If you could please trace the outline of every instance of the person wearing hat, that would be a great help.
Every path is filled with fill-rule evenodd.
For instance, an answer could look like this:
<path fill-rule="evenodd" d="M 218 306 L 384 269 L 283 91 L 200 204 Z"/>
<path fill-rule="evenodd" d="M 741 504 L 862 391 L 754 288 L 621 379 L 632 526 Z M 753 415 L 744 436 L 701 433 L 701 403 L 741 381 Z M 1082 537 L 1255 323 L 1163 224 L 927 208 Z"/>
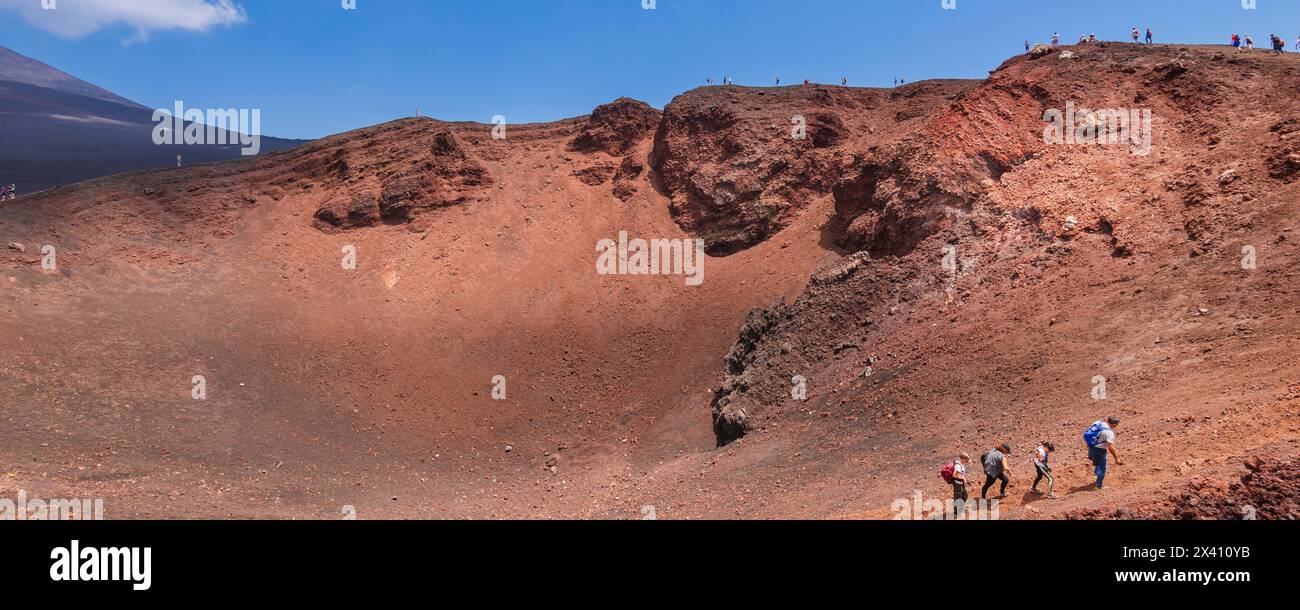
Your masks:
<path fill-rule="evenodd" d="M 1093 427 L 1098 430 L 1094 440 L 1089 443 L 1089 459 L 1093 464 L 1096 477 L 1095 490 L 1105 490 L 1104 482 L 1108 469 L 1108 453 L 1113 457 L 1116 465 L 1123 465 L 1115 447 L 1116 439 L 1114 429 L 1119 426 L 1120 420 L 1115 417 L 1109 417 L 1106 422 L 1096 422 Z M 1089 436 L 1085 436 L 1086 441 Z"/>

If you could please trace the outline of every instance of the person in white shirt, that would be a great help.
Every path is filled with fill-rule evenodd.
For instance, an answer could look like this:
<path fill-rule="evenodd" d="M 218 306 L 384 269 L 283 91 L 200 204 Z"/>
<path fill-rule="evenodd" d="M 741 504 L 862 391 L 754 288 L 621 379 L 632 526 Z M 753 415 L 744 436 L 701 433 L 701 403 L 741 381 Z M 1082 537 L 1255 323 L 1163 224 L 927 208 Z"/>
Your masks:
<path fill-rule="evenodd" d="M 1120 423 L 1119 418 L 1111 417 L 1107 421 L 1107 426 L 1102 429 L 1095 444 L 1089 448 L 1089 457 L 1095 467 L 1096 482 L 1095 486 L 1097 490 L 1105 490 L 1104 481 L 1107 471 L 1107 453 L 1114 457 L 1116 465 L 1123 465 L 1115 448 L 1115 434 L 1114 430 Z"/>
<path fill-rule="evenodd" d="M 964 514 L 965 505 L 968 499 L 968 494 L 966 482 L 966 464 L 970 462 L 971 458 L 968 453 L 962 452 L 954 461 L 952 485 L 955 511 L 955 515 L 959 517 Z"/>
<path fill-rule="evenodd" d="M 1038 485 L 1041 480 L 1046 479 L 1047 483 L 1047 490 L 1046 497 L 1050 499 L 1059 499 L 1054 493 L 1054 479 L 1049 462 L 1051 453 L 1055 451 L 1054 444 L 1049 441 L 1042 441 L 1035 451 L 1033 461 L 1034 466 L 1037 472 L 1037 476 L 1034 481 L 1031 487 L 1031 493 L 1038 493 Z"/>

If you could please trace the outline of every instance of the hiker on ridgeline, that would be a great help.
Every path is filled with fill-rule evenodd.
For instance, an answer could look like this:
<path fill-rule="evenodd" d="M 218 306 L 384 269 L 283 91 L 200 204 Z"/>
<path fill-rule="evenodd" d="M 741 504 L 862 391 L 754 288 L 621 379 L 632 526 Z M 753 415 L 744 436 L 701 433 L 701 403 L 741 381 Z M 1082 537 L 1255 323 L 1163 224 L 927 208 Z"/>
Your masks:
<path fill-rule="evenodd" d="M 845 77 L 844 76 L 841 80 L 842 87 L 843 86 L 847 86 L 848 82 L 847 78 Z"/>
<path fill-rule="evenodd" d="M 998 447 L 993 448 L 981 456 L 981 460 L 986 478 L 981 493 L 981 499 L 986 499 L 987 493 L 995 481 L 1002 481 L 997 499 L 1007 498 L 1006 490 L 1009 483 L 1010 469 L 1007 460 L 1007 455 L 1011 453 L 1010 444 L 1004 443 Z"/>
<path fill-rule="evenodd" d="M 12 199 L 16 198 L 16 190 L 15 185 L 11 184 L 10 185 L 0 186 L 0 201 L 3 201 L 7 199 Z"/>
<path fill-rule="evenodd" d="M 779 76 L 778 75 L 775 79 L 775 84 L 778 88 L 780 85 L 781 81 Z"/>
<path fill-rule="evenodd" d="M 1099 41 L 1095 33 L 1089 35 L 1088 41 L 1090 44 L 1099 42 Z"/>
<path fill-rule="evenodd" d="M 1280 54 L 1285 53 L 1285 41 L 1279 36 L 1272 34 L 1271 36 L 1273 47 L 1274 52 Z"/>
<path fill-rule="evenodd" d="M 1234 33 L 1231 38 L 1231 46 L 1239 50 L 1241 49 L 1241 40 L 1238 34 Z"/>
<path fill-rule="evenodd" d="M 1054 443 L 1048 441 L 1042 441 L 1035 451 L 1033 462 L 1037 475 L 1031 487 L 1031 493 L 1038 493 L 1038 485 L 1041 480 L 1046 479 L 1047 483 L 1046 497 L 1049 499 L 1059 499 L 1054 493 L 1054 478 L 1049 464 L 1050 454 L 1055 451 Z"/>
<path fill-rule="evenodd" d="M 1115 465 L 1123 465 L 1115 448 L 1115 434 L 1114 430 L 1120 423 L 1119 418 L 1109 417 L 1106 422 L 1097 421 L 1085 431 L 1084 438 L 1089 450 L 1089 458 L 1095 467 L 1094 472 L 1096 476 L 1095 490 L 1105 490 L 1104 481 L 1107 471 L 1107 453 L 1114 457 Z"/>
<path fill-rule="evenodd" d="M 1149 45 L 1153 44 L 1153 33 L 1151 29 L 1147 27 L 1145 38 L 1145 44 Z"/>
<path fill-rule="evenodd" d="M 1296 42 L 1295 50 L 1300 51 L 1300 36 L 1298 36 Z"/>
<path fill-rule="evenodd" d="M 1140 30 L 1136 27 L 1132 28 L 1131 37 L 1134 44 L 1138 44 L 1141 36 Z"/>
<path fill-rule="evenodd" d="M 1051 39 L 1051 46 L 1055 47 L 1059 45 L 1060 41 L 1060 37 L 1059 33 L 1054 33 Z"/>
<path fill-rule="evenodd" d="M 1088 42 L 1087 38 L 1085 35 L 1081 35 L 1078 44 L 1082 45 L 1086 45 Z"/>
<path fill-rule="evenodd" d="M 177 168 L 182 167 L 183 161 L 183 159 L 182 154 L 178 153 L 176 156 Z"/>
<path fill-rule="evenodd" d="M 963 452 L 954 460 L 945 466 L 941 471 L 942 478 L 952 486 L 955 511 L 956 516 L 960 517 L 964 512 L 966 502 L 968 498 L 966 475 L 966 466 L 971 460 L 968 453 Z"/>
<path fill-rule="evenodd" d="M 1030 42 L 1026 39 L 1024 42 L 1025 51 L 1028 52 L 1031 50 Z"/>
<path fill-rule="evenodd" d="M 1248 52 L 1253 50 L 1253 39 L 1248 33 L 1244 38 L 1244 45 L 1243 49 Z"/>

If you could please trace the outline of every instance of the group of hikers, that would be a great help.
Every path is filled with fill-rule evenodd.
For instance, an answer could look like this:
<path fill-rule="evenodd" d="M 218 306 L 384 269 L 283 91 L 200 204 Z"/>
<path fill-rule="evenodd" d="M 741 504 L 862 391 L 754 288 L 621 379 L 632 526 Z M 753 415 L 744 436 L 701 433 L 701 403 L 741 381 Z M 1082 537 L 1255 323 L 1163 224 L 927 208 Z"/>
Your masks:
<path fill-rule="evenodd" d="M 1145 38 L 1140 30 L 1136 27 L 1131 30 L 1131 38 L 1134 43 L 1140 43 L 1144 42 L 1149 45 L 1154 43 L 1154 36 L 1153 32 L 1149 27 L 1145 31 Z M 1100 42 L 1096 34 L 1094 33 L 1087 35 L 1080 35 L 1078 42 L 1080 45 L 1093 44 Z M 1051 46 L 1055 47 L 1060 46 L 1061 37 L 1058 31 L 1051 38 Z M 1030 51 L 1030 43 L 1026 41 L 1026 51 Z"/>
<path fill-rule="evenodd" d="M 1115 430 L 1120 422 L 1118 418 L 1110 417 L 1103 421 L 1096 421 L 1084 432 L 1083 436 L 1095 477 L 1094 489 L 1105 490 L 1104 482 L 1108 468 L 1108 457 L 1113 457 L 1117 466 L 1122 464 L 1115 448 Z M 980 463 L 985 477 L 979 499 L 987 499 L 988 493 L 995 483 L 1000 483 L 996 499 L 1006 498 L 1011 476 L 1011 469 L 1009 459 L 1012 449 L 1008 443 L 1003 443 L 988 450 L 980 456 Z M 1037 475 L 1031 486 L 1030 493 L 1040 494 L 1039 485 L 1045 481 L 1046 485 L 1045 497 L 1049 499 L 1060 499 L 1054 492 L 1055 481 L 1050 461 L 1056 448 L 1053 442 L 1046 440 L 1040 442 L 1032 455 L 1032 462 Z M 941 477 L 952 487 L 954 504 L 961 508 L 969 500 L 967 466 L 972 460 L 969 454 L 964 452 L 941 469 Z"/>
<path fill-rule="evenodd" d="M 0 186 L 0 201 L 16 199 L 16 187 L 13 183 L 5 186 Z"/>
<path fill-rule="evenodd" d="M 724 76 L 721 83 L 723 85 L 733 85 L 734 81 L 728 76 Z M 848 86 L 848 81 L 847 77 L 842 77 L 840 82 L 841 86 Z M 775 86 L 781 86 L 781 79 L 778 75 L 775 79 Z M 708 77 L 705 82 L 710 86 L 714 85 L 712 77 Z M 810 79 L 805 79 L 802 85 L 809 85 L 813 84 Z M 898 79 L 895 79 L 896 87 Z"/>
<path fill-rule="evenodd" d="M 1231 45 L 1241 51 L 1249 51 L 1254 49 L 1254 41 L 1250 35 L 1241 36 L 1235 33 L 1231 37 Z M 1134 27 L 1131 32 L 1131 38 L 1134 44 L 1144 43 L 1149 45 L 1154 43 L 1154 33 L 1149 27 L 1145 31 L 1145 38 L 1140 28 Z M 1286 42 L 1284 38 L 1271 33 L 1270 38 L 1272 50 L 1277 53 L 1283 53 L 1286 49 Z M 1099 43 L 1096 33 L 1088 35 L 1081 35 L 1077 44 L 1083 45 Z M 1061 38 L 1059 33 L 1054 33 L 1051 39 L 1051 46 L 1055 47 L 1060 45 Z M 1031 50 L 1031 43 L 1026 39 L 1024 48 L 1027 52 Z M 1300 52 L 1300 37 L 1297 37 L 1295 49 Z"/>
<path fill-rule="evenodd" d="M 1250 35 L 1240 36 L 1234 32 L 1231 37 L 1231 45 L 1240 51 L 1250 51 L 1254 49 L 1254 43 L 1253 39 Z M 1286 49 L 1286 43 L 1284 39 L 1274 34 L 1270 34 L 1270 39 L 1272 50 L 1276 53 L 1284 53 Z M 1296 43 L 1296 50 L 1300 52 L 1300 37 L 1298 37 Z"/>

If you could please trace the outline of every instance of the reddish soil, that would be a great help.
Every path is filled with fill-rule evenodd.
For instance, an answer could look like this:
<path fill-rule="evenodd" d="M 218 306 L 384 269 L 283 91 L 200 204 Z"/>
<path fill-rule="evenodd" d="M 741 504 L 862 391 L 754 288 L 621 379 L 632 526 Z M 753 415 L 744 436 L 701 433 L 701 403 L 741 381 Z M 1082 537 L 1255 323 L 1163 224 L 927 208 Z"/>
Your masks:
<path fill-rule="evenodd" d="M 1243 474 L 1233 483 L 1198 476 L 1193 478 L 1181 492 L 1155 501 L 1137 503 L 1133 506 L 1115 509 L 1104 508 L 1080 510 L 1067 514 L 1072 519 L 1212 520 L 1300 520 L 1300 458 L 1293 455 L 1280 459 L 1267 459 L 1253 456 L 1245 461 Z"/>
<path fill-rule="evenodd" d="M 1300 436 L 1299 196 L 1300 106 L 1283 92 L 1300 88 L 1300 58 L 1213 48 L 1104 44 L 1009 60 L 985 81 L 927 81 L 888 91 L 815 86 L 758 89 L 715 87 L 687 92 L 659 112 L 622 99 L 585 118 L 508 128 L 506 140 L 493 140 L 490 126 L 411 119 L 355 131 L 256 159 L 110 177 L 11 201 L 0 207 L 0 242 L 24 244 L 0 255 L 0 496 L 103 497 L 108 518 L 339 518 L 352 505 L 360 518 L 640 518 L 648 505 L 658 518 L 888 518 L 894 499 L 947 494 L 938 467 L 957 453 L 1012 443 L 1013 492 L 1003 518 L 1101 517 L 1183 492 L 1192 476 L 1226 480 L 1248 456 L 1294 457 Z M 686 286 L 681 277 L 598 276 L 594 245 L 623 231 L 641 238 L 705 237 L 710 251 L 703 286 Z M 1046 145 L 1042 113 L 1073 100 L 1081 107 L 1150 108 L 1155 118 L 1152 153 L 1135 157 L 1126 146 Z M 1110 491 L 1092 493 L 1080 435 L 1089 422 L 1111 414 L 1122 418 Z M 1057 441 L 1058 502 L 1028 494 L 1028 449 L 1044 437 Z M 1250 497 L 1294 499 L 1294 479 L 1277 474 L 1282 491 Z M 207 377 L 207 401 L 190 398 L 192 376 Z M 58 269 L 41 269 L 43 245 L 57 247 Z M 496 374 L 508 379 L 508 400 L 491 398 Z M 1089 398 L 1097 375 L 1107 377 L 1107 400 Z M 356 246 L 357 270 L 341 269 L 344 246 Z M 794 375 L 807 379 L 807 400 L 790 396 Z M 804 116 L 808 138 L 791 138 L 794 116 Z M 1241 268 L 1246 245 L 1256 248 L 1257 269 Z"/>

